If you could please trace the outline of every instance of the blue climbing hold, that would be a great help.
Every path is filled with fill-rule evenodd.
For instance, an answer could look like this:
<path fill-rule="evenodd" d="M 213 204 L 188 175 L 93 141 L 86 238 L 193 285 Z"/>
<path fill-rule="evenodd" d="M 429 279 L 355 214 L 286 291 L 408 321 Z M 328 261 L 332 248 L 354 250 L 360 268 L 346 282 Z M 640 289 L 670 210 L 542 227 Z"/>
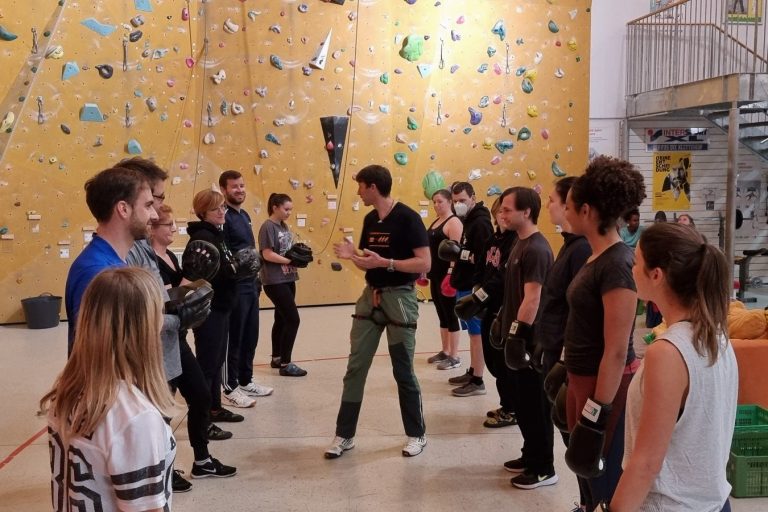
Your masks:
<path fill-rule="evenodd" d="M 503 20 L 498 20 L 494 25 L 491 30 L 492 33 L 499 36 L 501 41 L 505 40 L 506 33 L 506 29 Z"/>
<path fill-rule="evenodd" d="M 148 12 L 152 12 L 152 6 L 150 0 L 134 0 L 134 4 L 136 9 L 142 11 Z"/>
<path fill-rule="evenodd" d="M 127 152 L 130 154 L 141 154 L 142 152 L 142 148 L 139 142 L 135 139 L 130 139 L 127 144 Z"/>
<path fill-rule="evenodd" d="M 470 114 L 470 124 L 474 126 L 474 125 L 478 125 L 482 120 L 482 116 L 483 117 L 481 112 L 471 107 L 467 107 Z"/>
<path fill-rule="evenodd" d="M 104 117 L 99 108 L 97 104 L 93 103 L 85 103 L 83 107 L 81 108 L 79 117 L 81 121 L 86 122 L 104 122 Z"/>
<path fill-rule="evenodd" d="M 65 63 L 62 70 L 62 80 L 67 80 L 76 75 L 81 71 L 77 63 L 73 61 Z"/>
<path fill-rule="evenodd" d="M 116 26 L 103 23 L 100 22 L 94 18 L 87 18 L 81 22 L 81 24 L 103 36 L 107 36 L 111 34 L 116 30 Z"/>
<path fill-rule="evenodd" d="M 265 141 L 266 140 L 273 143 L 277 145 L 281 145 L 281 144 L 279 140 L 275 135 L 271 133 L 267 133 L 265 137 Z"/>
<path fill-rule="evenodd" d="M 509 140 L 503 140 L 495 143 L 495 147 L 500 153 L 504 154 L 507 150 L 511 150 L 514 146 L 513 142 Z"/>

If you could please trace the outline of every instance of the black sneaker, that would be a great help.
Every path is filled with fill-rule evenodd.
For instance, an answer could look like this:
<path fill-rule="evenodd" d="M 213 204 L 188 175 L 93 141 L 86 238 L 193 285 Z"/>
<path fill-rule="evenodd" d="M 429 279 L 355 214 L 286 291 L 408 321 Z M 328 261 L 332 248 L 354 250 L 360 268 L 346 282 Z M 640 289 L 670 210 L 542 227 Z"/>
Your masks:
<path fill-rule="evenodd" d="M 293 363 L 288 363 L 287 365 L 280 368 L 279 373 L 280 376 L 298 377 L 302 377 L 307 375 L 307 371 L 299 367 Z"/>
<path fill-rule="evenodd" d="M 538 487 L 552 485 L 556 484 L 558 481 L 558 476 L 552 469 L 552 471 L 540 476 L 537 472 L 524 472 L 516 476 L 511 479 L 511 484 L 516 487 L 522 489 L 534 489 Z"/>
<path fill-rule="evenodd" d="M 521 457 L 517 459 L 511 460 L 504 463 L 504 469 L 512 473 L 523 473 L 528 469 Z"/>
<path fill-rule="evenodd" d="M 459 376 L 448 378 L 448 384 L 456 386 L 463 386 L 469 383 L 473 376 L 473 370 L 470 368 L 463 374 Z"/>
<path fill-rule="evenodd" d="M 483 426 L 487 428 L 500 428 L 510 426 L 517 425 L 517 421 L 516 417 L 514 413 L 507 413 L 500 409 L 500 412 L 495 416 L 489 417 L 484 421 Z"/>
<path fill-rule="evenodd" d="M 272 358 L 271 356 L 270 367 L 278 370 L 281 366 L 281 357 L 277 357 L 273 356 Z"/>
<path fill-rule="evenodd" d="M 210 457 L 208 461 L 204 464 L 200 464 L 194 463 L 191 473 L 192 478 L 203 478 L 214 477 L 221 478 L 234 476 L 237 471 L 235 467 L 225 465 L 219 462 L 216 458 Z"/>
<path fill-rule="evenodd" d="M 181 493 L 190 491 L 192 488 L 192 483 L 182 477 L 183 471 L 179 470 L 174 470 L 172 480 L 172 491 L 175 493 Z"/>
<path fill-rule="evenodd" d="M 240 415 L 223 408 L 219 409 L 213 410 L 210 411 L 210 420 L 213 422 L 240 422 L 244 421 L 244 417 Z"/>
<path fill-rule="evenodd" d="M 217 441 L 225 440 L 230 439 L 233 435 L 231 432 L 223 430 L 216 425 L 212 423 L 207 428 L 206 435 L 208 440 Z"/>

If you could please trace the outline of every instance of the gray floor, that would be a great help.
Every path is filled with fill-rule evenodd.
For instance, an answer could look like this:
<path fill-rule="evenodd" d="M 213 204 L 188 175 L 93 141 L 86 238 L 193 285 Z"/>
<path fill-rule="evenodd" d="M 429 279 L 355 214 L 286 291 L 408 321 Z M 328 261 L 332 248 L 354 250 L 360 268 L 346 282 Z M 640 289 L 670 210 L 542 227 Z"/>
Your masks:
<path fill-rule="evenodd" d="M 326 461 L 321 453 L 332 438 L 346 360 L 351 306 L 301 309 L 302 321 L 294 357 L 310 374 L 302 380 L 280 377 L 267 366 L 272 311 L 262 311 L 261 341 L 258 349 L 256 375 L 259 382 L 275 387 L 275 395 L 259 400 L 255 408 L 242 411 L 247 421 L 229 426 L 236 436 L 230 440 L 210 444 L 213 455 L 239 468 L 237 477 L 221 480 L 195 480 L 193 492 L 174 495 L 175 510 L 215 512 L 227 510 L 298 511 L 438 510 L 442 511 L 481 510 L 568 511 L 578 496 L 575 479 L 563 462 L 563 447 L 557 442 L 555 455 L 559 484 L 527 492 L 513 488 L 501 463 L 520 454 L 521 437 L 517 426 L 492 431 L 481 426 L 485 412 L 496 406 L 493 380 L 487 377 L 488 395 L 468 398 L 451 397 L 446 379 L 465 370 L 439 371 L 425 362 L 426 356 L 440 348 L 433 306 L 423 304 L 418 337 L 417 374 L 421 382 L 429 443 L 423 454 L 410 460 L 399 455 L 404 438 L 390 366 L 383 343 L 370 373 L 355 448 L 336 461 Z M 0 425 L 0 511 L 50 511 L 47 437 L 39 434 L 45 423 L 35 416 L 38 398 L 45 392 L 66 358 L 66 324 L 53 329 L 34 331 L 21 326 L 0 327 L 4 355 L 0 364 L 0 385 L 3 391 Z M 174 421 L 178 443 L 177 467 L 189 470 L 192 458 L 181 411 Z M 768 498 L 732 500 L 734 512 L 768 511 Z"/>

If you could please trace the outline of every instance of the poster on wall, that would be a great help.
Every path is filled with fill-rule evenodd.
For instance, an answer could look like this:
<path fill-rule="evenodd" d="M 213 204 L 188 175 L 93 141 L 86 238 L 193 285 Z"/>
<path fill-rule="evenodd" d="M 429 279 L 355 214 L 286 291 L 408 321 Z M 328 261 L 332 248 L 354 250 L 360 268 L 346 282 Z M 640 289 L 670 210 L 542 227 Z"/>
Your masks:
<path fill-rule="evenodd" d="M 706 128 L 648 128 L 645 130 L 646 140 L 646 151 L 701 151 L 708 150 L 708 133 Z"/>
<path fill-rule="evenodd" d="M 762 8 L 763 0 L 727 0 L 727 20 L 731 23 L 760 23 L 762 19 Z"/>
<path fill-rule="evenodd" d="M 677 152 L 660 152 L 654 153 L 653 160 L 653 210 L 690 210 L 690 188 L 692 177 L 692 164 L 691 151 L 679 151 Z"/>
<path fill-rule="evenodd" d="M 589 133 L 589 161 L 600 155 L 605 155 L 619 158 L 621 155 L 619 149 L 619 130 L 618 121 L 612 120 L 590 120 Z"/>
<path fill-rule="evenodd" d="M 736 198 L 736 234 L 737 238 L 752 237 L 757 234 L 758 229 L 758 209 L 760 202 L 760 185 L 761 183 L 759 179 L 737 179 Z"/>

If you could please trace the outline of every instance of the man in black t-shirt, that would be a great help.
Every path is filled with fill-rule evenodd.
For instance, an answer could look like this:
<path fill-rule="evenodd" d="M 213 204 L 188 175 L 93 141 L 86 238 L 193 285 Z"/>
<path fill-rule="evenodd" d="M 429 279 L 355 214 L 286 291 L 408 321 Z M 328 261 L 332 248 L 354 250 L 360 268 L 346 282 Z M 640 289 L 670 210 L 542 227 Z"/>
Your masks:
<path fill-rule="evenodd" d="M 370 165 L 357 173 L 358 193 L 365 205 L 375 208 L 365 216 L 359 244 L 362 254 L 357 253 L 350 239 L 334 244 L 334 253 L 341 259 L 349 259 L 360 269 L 365 271 L 366 286 L 356 304 L 350 336 L 351 347 L 337 422 L 335 437 L 331 445 L 325 452 L 325 458 L 335 459 L 354 446 L 354 439 L 367 375 L 384 329 L 386 328 L 389 352 L 398 389 L 401 414 L 408 440 L 402 451 L 403 456 L 414 456 L 420 454 L 426 444 L 420 389 L 413 367 L 416 322 L 419 316 L 414 283 L 419 274 L 429 270 L 431 261 L 426 230 L 419 215 L 413 210 L 390 197 L 392 179 L 389 171 L 382 166 Z"/>
<path fill-rule="evenodd" d="M 506 268 L 503 304 L 500 311 L 501 331 L 504 335 L 504 364 L 509 370 L 509 380 L 514 400 L 516 417 L 524 441 L 520 458 L 504 463 L 505 470 L 519 474 L 510 480 L 515 487 L 526 489 L 555 484 L 558 480 L 553 464 L 552 424 L 545 414 L 543 384 L 542 376 L 531 365 L 534 349 L 533 332 L 541 295 L 542 287 L 553 261 L 553 254 L 548 242 L 538 230 L 537 221 L 541 206 L 539 195 L 532 189 L 523 187 L 513 187 L 502 193 L 499 217 L 509 228 L 517 232 L 519 239 L 511 251 Z"/>

